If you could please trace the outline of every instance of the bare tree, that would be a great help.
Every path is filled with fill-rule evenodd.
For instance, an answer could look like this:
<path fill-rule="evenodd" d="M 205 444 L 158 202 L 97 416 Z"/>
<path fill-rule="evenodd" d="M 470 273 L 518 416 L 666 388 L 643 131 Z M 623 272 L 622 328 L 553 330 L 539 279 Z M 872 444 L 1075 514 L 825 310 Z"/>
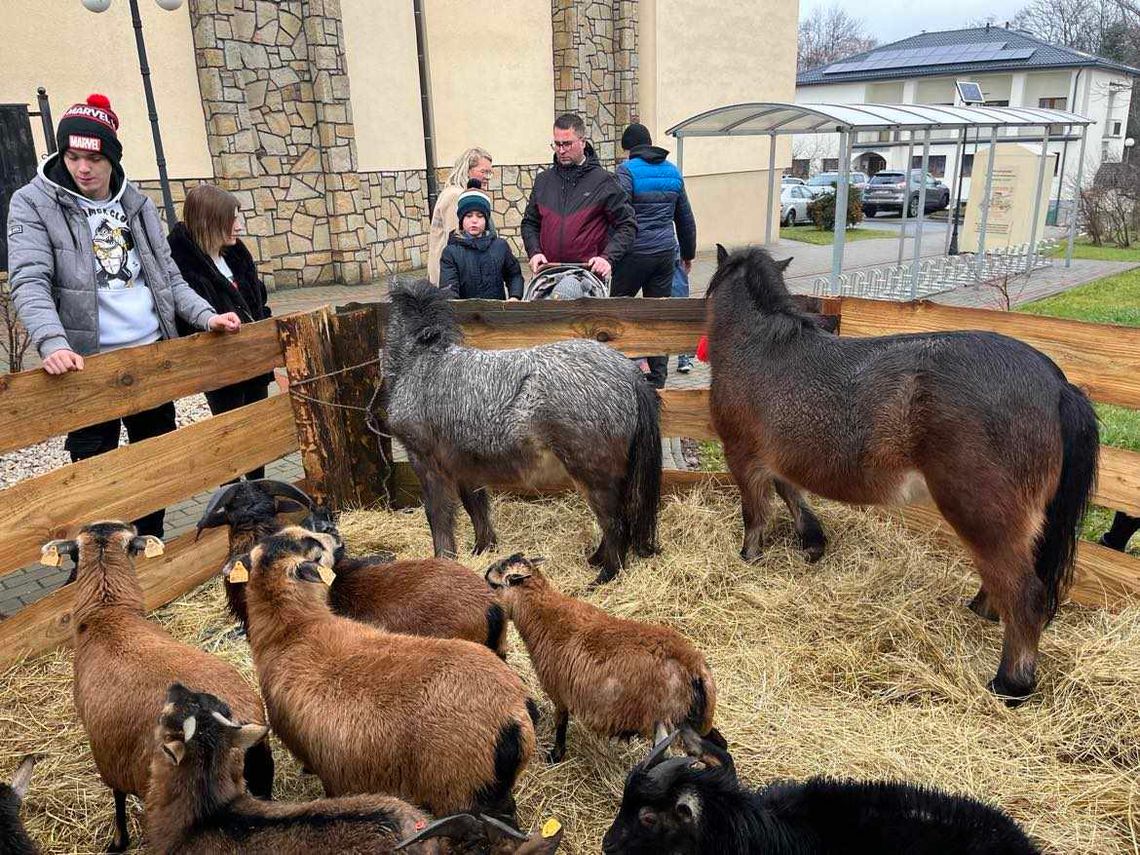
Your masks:
<path fill-rule="evenodd" d="M 1033 0 L 1014 17 L 1013 22 L 1018 27 L 1026 29 L 1046 41 L 1094 54 L 1102 54 L 1123 17 L 1121 0 Z"/>
<path fill-rule="evenodd" d="M 798 32 L 798 67 L 802 71 L 818 67 L 848 56 L 868 50 L 876 45 L 877 41 L 865 32 L 863 21 L 853 17 L 837 5 L 826 7 L 816 7 L 800 21 Z"/>
<path fill-rule="evenodd" d="M 0 278 L 0 359 L 8 363 L 8 370 L 13 373 L 21 371 L 24 366 L 24 359 L 30 344 L 30 339 L 26 331 L 17 318 L 6 274 Z"/>

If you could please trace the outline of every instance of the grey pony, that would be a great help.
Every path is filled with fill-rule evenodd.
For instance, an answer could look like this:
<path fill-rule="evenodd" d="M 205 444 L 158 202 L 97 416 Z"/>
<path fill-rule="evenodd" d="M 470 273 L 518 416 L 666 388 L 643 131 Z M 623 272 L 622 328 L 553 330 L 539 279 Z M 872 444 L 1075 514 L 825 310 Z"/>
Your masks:
<path fill-rule="evenodd" d="M 595 582 L 607 582 L 617 574 L 631 545 L 640 556 L 655 553 L 661 470 L 659 399 L 637 367 L 614 349 L 594 341 L 571 340 L 516 350 L 483 350 L 467 347 L 449 301 L 427 281 L 395 284 L 384 345 L 385 402 L 389 427 L 406 449 L 422 488 L 436 556 L 457 554 L 454 523 L 458 497 L 474 525 L 476 553 L 496 546 L 486 487 L 490 482 L 521 481 L 544 463 L 555 458 L 585 494 L 602 530 L 602 541 L 588 561 L 601 569 Z"/>

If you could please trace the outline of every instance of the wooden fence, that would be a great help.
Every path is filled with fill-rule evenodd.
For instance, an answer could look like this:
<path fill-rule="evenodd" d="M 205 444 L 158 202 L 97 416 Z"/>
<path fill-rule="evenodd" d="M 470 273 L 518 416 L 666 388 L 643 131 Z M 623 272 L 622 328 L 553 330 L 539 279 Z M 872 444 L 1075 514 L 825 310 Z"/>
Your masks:
<path fill-rule="evenodd" d="M 235 336 L 202 335 L 91 357 L 85 371 L 53 378 L 38 370 L 0 377 L 0 454 L 105 419 L 138 412 L 168 401 L 259 375 L 284 362 L 289 371 L 294 394 L 276 397 L 16 484 L 0 493 L 0 576 L 35 561 L 45 540 L 72 535 L 78 526 L 96 519 L 131 519 L 190 497 L 253 468 L 301 449 L 308 490 L 334 507 L 361 507 L 387 498 L 400 505 L 418 501 L 419 487 L 407 464 L 393 464 L 390 440 L 369 428 L 384 424 L 373 392 L 380 376 L 376 357 L 388 308 L 384 303 L 313 311 L 251 325 Z M 1096 400 L 1140 409 L 1140 330 L 980 310 L 859 300 L 802 298 L 800 303 L 849 336 L 951 329 L 989 329 L 1022 338 L 1048 354 Z M 556 302 L 524 304 L 472 301 L 456 305 L 469 343 L 482 348 L 522 347 L 567 337 L 586 337 L 605 342 L 628 355 L 693 352 L 703 329 L 704 304 L 685 300 L 610 300 L 576 304 Z M 225 558 L 225 535 L 211 529 L 196 544 L 192 533 L 172 539 L 163 558 L 138 565 L 148 607 L 163 605 L 212 576 Z M 66 586 L 0 623 L 0 664 L 43 652 L 69 640 L 71 595 Z M 1082 541 L 1073 600 L 1110 607 L 1140 598 L 1140 560 Z M 1096 503 L 1140 515 L 1140 454 L 1104 447 Z M 668 390 L 663 393 L 662 435 L 714 439 L 706 390 Z M 704 483 L 732 484 L 726 472 L 665 472 L 664 491 L 673 493 Z M 948 529 L 932 508 L 910 508 L 899 513 L 908 525 L 946 535 Z M 541 493 L 565 488 L 567 484 L 518 485 L 504 482 L 499 489 Z"/>

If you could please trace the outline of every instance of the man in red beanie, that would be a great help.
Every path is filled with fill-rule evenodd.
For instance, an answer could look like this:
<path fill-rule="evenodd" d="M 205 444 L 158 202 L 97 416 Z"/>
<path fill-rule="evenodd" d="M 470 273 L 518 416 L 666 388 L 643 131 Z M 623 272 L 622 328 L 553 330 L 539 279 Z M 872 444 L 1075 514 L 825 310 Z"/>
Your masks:
<path fill-rule="evenodd" d="M 12 196 L 8 218 L 9 278 L 15 309 L 50 375 L 83 370 L 85 356 L 177 336 L 176 317 L 201 330 L 237 332 L 241 320 L 233 313 L 219 314 L 188 286 L 172 260 L 162 224 L 154 203 L 125 178 L 121 165 L 122 147 L 117 135 L 119 121 L 105 95 L 90 95 L 85 103 L 73 105 L 62 114 L 57 131 L 57 153 L 43 161 L 35 178 Z M 74 462 L 116 448 L 120 437 L 120 418 L 70 432 L 65 445 Z M 123 418 L 131 443 L 175 430 L 175 406 L 172 402 Z M 137 521 L 140 534 L 163 535 L 164 510 Z"/>

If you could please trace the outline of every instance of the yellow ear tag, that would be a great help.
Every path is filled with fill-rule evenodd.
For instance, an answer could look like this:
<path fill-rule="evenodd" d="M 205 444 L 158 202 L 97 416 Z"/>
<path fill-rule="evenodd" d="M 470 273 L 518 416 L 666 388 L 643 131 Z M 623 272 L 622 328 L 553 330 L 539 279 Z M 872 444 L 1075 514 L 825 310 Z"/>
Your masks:
<path fill-rule="evenodd" d="M 234 584 L 246 583 L 249 579 L 249 573 L 244 563 L 239 560 L 234 563 L 228 576 L 227 581 Z"/>
<path fill-rule="evenodd" d="M 318 565 L 318 572 L 322 581 L 327 585 L 331 585 L 336 577 L 335 573 L 330 569 L 322 565 Z"/>
<path fill-rule="evenodd" d="M 148 536 L 144 552 L 145 558 L 150 559 L 163 555 L 165 550 L 164 544 L 162 540 L 155 536 Z"/>
<path fill-rule="evenodd" d="M 549 818 L 543 825 L 541 831 L 542 838 L 547 839 L 552 838 L 561 831 L 562 827 L 560 821 L 555 818 Z"/>
<path fill-rule="evenodd" d="M 61 560 L 57 546 L 54 542 L 45 545 L 42 549 L 40 563 L 49 566 L 57 567 L 61 565 Z"/>

